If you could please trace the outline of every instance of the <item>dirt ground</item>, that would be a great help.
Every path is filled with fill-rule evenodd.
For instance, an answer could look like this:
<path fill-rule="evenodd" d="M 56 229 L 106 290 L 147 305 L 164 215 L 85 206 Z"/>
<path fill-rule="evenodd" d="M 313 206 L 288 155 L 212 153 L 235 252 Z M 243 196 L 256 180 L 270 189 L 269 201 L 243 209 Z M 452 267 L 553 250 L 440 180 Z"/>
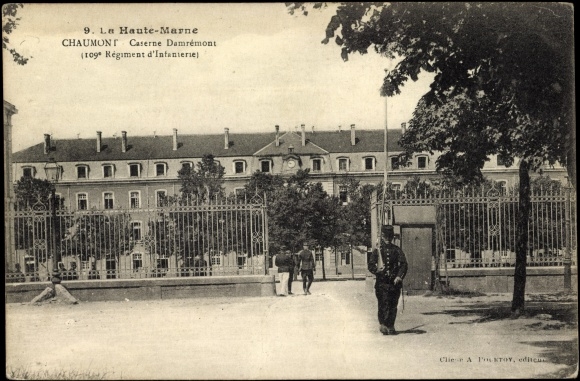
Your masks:
<path fill-rule="evenodd" d="M 501 294 L 471 297 L 406 296 L 397 320 L 398 336 L 384 336 L 379 333 L 376 318 L 376 301 L 373 292 L 365 291 L 365 281 L 314 282 L 309 296 L 238 298 L 205 298 L 150 301 L 98 302 L 74 305 L 54 304 L 37 305 L 23 304 L 6 304 L 6 359 L 7 375 L 14 369 L 55 372 L 65 370 L 100 374 L 105 379 L 332 379 L 561 378 L 573 377 L 578 371 L 577 296 L 552 294 L 528 295 L 526 314 L 515 320 L 508 319 L 511 295 Z M 301 289 L 300 282 L 294 282 L 294 289 Z"/>

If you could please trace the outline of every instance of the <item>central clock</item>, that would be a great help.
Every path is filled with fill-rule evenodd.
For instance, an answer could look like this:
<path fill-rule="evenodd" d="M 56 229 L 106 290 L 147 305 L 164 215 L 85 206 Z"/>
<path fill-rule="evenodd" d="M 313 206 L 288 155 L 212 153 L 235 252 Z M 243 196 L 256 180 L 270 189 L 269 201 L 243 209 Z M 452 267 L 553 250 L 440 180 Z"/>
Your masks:
<path fill-rule="evenodd" d="M 289 168 L 294 168 L 296 164 L 294 160 L 289 160 L 288 163 L 287 162 Z"/>

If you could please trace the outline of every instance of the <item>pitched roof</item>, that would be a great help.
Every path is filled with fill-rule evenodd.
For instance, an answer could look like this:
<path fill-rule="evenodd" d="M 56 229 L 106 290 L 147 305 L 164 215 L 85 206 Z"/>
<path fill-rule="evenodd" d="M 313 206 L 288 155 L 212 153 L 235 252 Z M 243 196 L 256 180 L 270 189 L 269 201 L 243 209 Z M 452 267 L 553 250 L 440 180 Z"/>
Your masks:
<path fill-rule="evenodd" d="M 253 154 L 260 156 L 277 156 L 289 154 L 289 147 L 293 147 L 293 153 L 299 155 L 317 154 L 321 155 L 328 154 L 328 151 L 323 149 L 306 138 L 306 144 L 302 147 L 302 139 L 300 135 L 296 133 L 288 132 L 279 137 L 279 146 L 275 146 L 275 141 L 262 148 Z"/>
<path fill-rule="evenodd" d="M 197 158 L 209 153 L 219 157 L 287 154 L 290 142 L 294 147 L 294 152 L 298 154 L 315 154 L 363 152 L 384 152 L 384 130 L 356 130 L 356 144 L 351 146 L 351 131 L 320 131 L 306 133 L 307 145 L 302 147 L 300 134 L 288 133 L 280 135 L 281 144 L 278 148 L 273 144 L 275 140 L 275 133 L 229 133 L 229 149 L 224 148 L 224 134 L 192 135 L 178 135 L 178 150 L 172 150 L 172 136 L 128 136 L 126 153 L 121 151 L 121 138 L 102 138 L 101 152 L 96 152 L 96 139 L 75 139 L 55 140 L 51 142 L 52 149 L 48 154 L 44 154 L 44 142 L 14 153 L 12 162 L 43 162 L 51 158 L 58 162 L 133 160 L 156 160 L 182 158 Z M 398 141 L 401 136 L 401 130 L 388 130 L 388 151 L 401 151 Z"/>

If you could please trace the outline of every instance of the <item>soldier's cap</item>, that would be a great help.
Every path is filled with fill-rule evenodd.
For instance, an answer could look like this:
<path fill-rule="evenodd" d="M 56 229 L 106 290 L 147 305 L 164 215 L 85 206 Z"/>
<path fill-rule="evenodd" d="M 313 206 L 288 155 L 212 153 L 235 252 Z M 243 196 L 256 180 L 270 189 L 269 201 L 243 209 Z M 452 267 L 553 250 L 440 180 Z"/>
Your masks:
<path fill-rule="evenodd" d="M 384 225 L 382 228 L 383 235 L 384 234 L 394 234 L 394 227 L 391 225 Z"/>

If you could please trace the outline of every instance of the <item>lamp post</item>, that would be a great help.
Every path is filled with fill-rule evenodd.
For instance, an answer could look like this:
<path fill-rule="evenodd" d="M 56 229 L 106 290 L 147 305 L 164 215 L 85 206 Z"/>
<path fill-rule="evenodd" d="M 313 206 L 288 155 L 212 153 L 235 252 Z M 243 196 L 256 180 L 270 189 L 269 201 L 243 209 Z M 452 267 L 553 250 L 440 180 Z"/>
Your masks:
<path fill-rule="evenodd" d="M 46 163 L 44 168 L 47 180 L 54 184 L 51 191 L 51 211 L 52 215 L 51 222 L 52 227 L 51 236 L 51 245 L 53 260 L 53 267 L 51 281 L 54 285 L 61 283 L 61 276 L 58 264 L 60 260 L 60 254 L 57 249 L 56 238 L 57 240 L 56 233 L 57 222 L 56 211 L 57 205 L 55 185 L 58 181 L 60 173 L 60 168 L 54 159 L 50 158 L 48 162 Z"/>
<path fill-rule="evenodd" d="M 569 292 L 572 290 L 571 273 L 571 205 L 571 195 L 572 187 L 568 178 L 567 184 L 565 188 L 566 197 L 565 208 L 565 230 L 566 228 L 565 241 L 566 248 L 565 250 L 563 262 L 564 268 L 564 287 L 565 291 Z"/>

